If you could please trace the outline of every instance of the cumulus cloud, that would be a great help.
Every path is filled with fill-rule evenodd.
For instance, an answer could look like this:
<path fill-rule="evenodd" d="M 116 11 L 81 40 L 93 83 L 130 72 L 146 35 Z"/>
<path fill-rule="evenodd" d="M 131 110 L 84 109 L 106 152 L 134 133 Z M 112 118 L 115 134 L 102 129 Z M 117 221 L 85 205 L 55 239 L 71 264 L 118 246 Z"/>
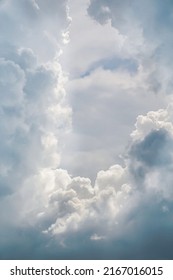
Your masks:
<path fill-rule="evenodd" d="M 147 116 L 140 116 L 141 123 L 140 128 L 140 134 L 143 128 L 143 137 L 137 139 L 138 132 L 139 118 L 136 124 L 136 129 L 132 134 L 132 141 L 124 166 L 115 165 L 104 171 L 100 171 L 93 186 L 88 178 L 77 177 L 73 178 L 63 169 L 52 170 L 47 168 L 25 182 L 25 186 L 16 197 L 19 201 L 26 200 L 21 207 L 23 216 L 19 218 L 25 226 L 20 229 L 22 240 L 10 239 L 11 246 L 18 246 L 19 250 L 17 256 L 24 258 L 80 258 L 84 259 L 97 258 L 119 259 L 124 258 L 171 258 L 171 253 L 168 249 L 171 244 L 172 228 L 170 224 L 172 213 L 172 203 L 173 195 L 171 186 L 172 158 L 170 151 L 170 146 L 173 142 L 172 133 L 168 124 L 173 120 L 168 108 L 154 112 L 149 112 Z M 4 255 L 8 258 L 11 253 L 15 259 L 15 254 L 4 250 Z M 26 239 L 32 248 L 32 252 L 25 246 Z M 164 248 L 158 247 L 159 243 L 164 243 Z M 150 125 L 152 115 L 153 126 Z M 149 128 L 146 133 L 147 123 Z M 25 250 L 21 251 L 23 245 Z"/>
<path fill-rule="evenodd" d="M 1 133 L 0 164 L 1 212 L 7 213 L 1 215 L 0 219 L 2 222 L 2 231 L 6 231 L 5 226 L 20 226 L 20 218 L 25 216 L 25 201 L 28 208 L 27 211 L 32 211 L 32 205 L 26 202 L 27 198 L 27 194 L 31 196 L 31 201 L 34 205 L 37 195 L 42 197 L 42 193 L 41 184 L 39 190 L 35 194 L 33 186 L 37 187 L 38 182 L 42 180 L 43 185 L 46 189 L 46 178 L 44 183 L 43 176 L 44 170 L 59 167 L 61 150 L 60 148 L 64 133 L 69 129 L 71 120 L 71 110 L 66 103 L 64 84 L 66 79 L 63 73 L 58 60 L 60 48 L 62 47 L 62 32 L 66 30 L 69 20 L 65 1 L 52 1 L 51 7 L 47 5 L 46 1 L 31 1 L 27 0 L 20 3 L 13 1 L 4 1 L 0 3 L 0 16 L 1 20 L 0 29 L 1 36 L 0 53 L 0 108 L 1 120 L 0 129 Z"/>
<path fill-rule="evenodd" d="M 172 134 L 166 124 L 171 121 L 171 116 L 167 110 L 160 110 L 141 117 L 149 123 L 150 115 L 155 116 L 155 125 L 149 128 L 147 133 L 140 139 L 133 138 L 129 151 L 125 166 L 115 165 L 104 171 L 99 172 L 94 186 L 92 186 L 89 179 L 79 177 L 73 178 L 64 170 L 60 169 L 54 170 L 44 170 L 36 177 L 32 181 L 28 182 L 28 190 L 33 197 L 27 200 L 30 206 L 30 211 L 27 213 L 28 205 L 23 205 L 25 223 L 25 227 L 22 231 L 23 236 L 33 236 L 36 243 L 40 240 L 40 244 L 34 249 L 32 255 L 29 249 L 25 254 L 20 252 L 21 256 L 26 257 L 31 255 L 35 258 L 45 258 L 40 252 L 44 252 L 48 258 L 80 258 L 85 259 L 96 258 L 158 258 L 171 258 L 171 253 L 168 249 L 172 241 L 171 236 L 172 228 L 169 226 L 171 218 L 171 206 L 173 195 L 171 188 L 172 157 L 169 153 L 169 146 L 172 141 Z M 159 162 L 163 150 L 166 161 L 166 165 Z M 35 183 L 39 192 L 31 190 L 31 186 Z M 139 167 L 143 170 L 143 178 L 139 181 L 140 176 Z M 165 249 L 157 248 L 160 242 L 163 242 Z M 157 128 L 160 117 L 162 120 L 162 128 Z M 44 185 L 44 192 L 39 190 L 39 186 L 42 190 Z M 165 118 L 163 118 L 163 111 L 165 111 Z M 26 187 L 23 194 L 26 195 Z M 132 136 L 137 133 L 136 129 Z M 31 225 L 27 230 L 28 224 Z M 35 232 L 38 227 L 39 231 Z M 45 249 L 44 243 L 47 244 Z"/>
<path fill-rule="evenodd" d="M 45 236 L 50 234 L 55 237 L 61 249 L 64 253 L 64 259 L 73 251 L 75 257 L 86 258 L 100 258 L 100 249 L 103 254 L 103 258 L 171 258 L 171 253 L 168 249 L 171 243 L 171 237 L 172 227 L 169 226 L 172 214 L 171 207 L 173 196 L 171 185 L 172 162 L 172 156 L 170 153 L 170 146 L 173 143 L 172 132 L 167 124 L 172 122 L 172 118 L 169 109 L 149 112 L 147 116 L 139 116 L 144 120 L 141 125 L 140 130 L 144 129 L 144 133 L 143 138 L 138 139 L 133 136 L 138 133 L 137 128 L 132 134 L 132 141 L 124 167 L 119 165 L 115 165 L 104 171 L 103 170 L 98 173 L 94 186 L 92 186 L 90 180 L 85 178 L 70 178 L 65 171 L 61 171 L 67 179 L 66 183 L 59 187 L 55 184 L 53 193 L 51 192 L 47 206 L 39 216 L 42 225 L 47 226 L 47 228 L 44 232 Z M 165 249 L 157 248 L 160 242 L 163 242 Z M 150 125 L 151 115 L 153 118 L 153 126 Z M 158 129 L 160 118 L 163 124 Z M 57 254 L 52 253 L 55 258 L 61 256 Z M 148 132 L 145 131 L 148 122 Z M 48 225 L 52 217 L 54 217 L 51 223 Z M 93 250 L 97 250 L 93 256 Z M 155 235 L 158 235 L 155 241 Z"/>

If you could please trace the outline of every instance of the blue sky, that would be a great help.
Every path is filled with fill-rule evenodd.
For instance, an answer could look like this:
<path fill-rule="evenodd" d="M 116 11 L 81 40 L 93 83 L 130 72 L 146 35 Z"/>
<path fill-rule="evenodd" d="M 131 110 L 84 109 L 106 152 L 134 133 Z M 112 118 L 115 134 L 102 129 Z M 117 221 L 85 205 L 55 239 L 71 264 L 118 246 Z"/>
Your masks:
<path fill-rule="evenodd" d="M 173 167 L 173 132 L 172 95 L 173 91 L 172 46 L 173 1 L 101 0 L 54 0 L 50 2 L 45 0 L 1 0 L 0 6 L 0 174 L 0 259 L 172 259 L 173 231 L 172 217 L 173 213 L 172 205 L 173 197 L 172 181 Z"/>

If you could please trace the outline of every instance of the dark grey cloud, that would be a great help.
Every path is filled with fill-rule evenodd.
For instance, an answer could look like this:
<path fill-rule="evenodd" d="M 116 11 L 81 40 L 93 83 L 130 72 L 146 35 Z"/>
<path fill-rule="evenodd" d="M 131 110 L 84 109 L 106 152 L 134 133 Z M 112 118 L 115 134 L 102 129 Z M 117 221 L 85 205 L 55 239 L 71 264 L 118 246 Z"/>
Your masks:
<path fill-rule="evenodd" d="M 130 149 L 129 153 L 130 159 L 130 163 L 129 167 L 135 179 L 134 184 L 136 184 L 138 188 L 144 188 L 147 186 L 154 188 L 157 193 L 161 191 L 164 193 L 169 192 L 165 195 L 169 198 L 170 195 L 170 198 L 172 193 L 171 186 L 171 176 L 173 168 L 173 160 L 171 151 L 173 146 L 173 139 L 169 132 L 164 129 L 160 129 L 158 130 L 152 130 L 143 140 L 139 140 L 134 143 Z"/>
<path fill-rule="evenodd" d="M 170 152 L 168 151 L 172 150 L 173 144 L 173 140 L 169 133 L 163 129 L 159 129 L 161 130 L 156 130 L 152 131 L 147 135 L 145 139 L 138 143 L 135 143 L 131 148 L 130 153 L 130 157 L 135 159 L 139 162 L 140 162 L 145 166 L 149 168 L 152 168 L 165 167 L 171 164 L 172 162 L 172 156 Z"/>
<path fill-rule="evenodd" d="M 74 233 L 70 233 L 65 236 L 52 237 L 42 234 L 34 228 L 17 229 L 11 228 L 8 229 L 8 234 L 1 231 L 1 250 L 0 259 L 67 259 L 84 259 L 88 260 L 97 259 L 101 260 L 104 259 L 123 259 L 121 260 L 130 259 L 148 259 L 166 259 L 170 260 L 173 258 L 172 247 L 173 243 L 172 238 L 173 229 L 171 221 L 172 219 L 172 203 L 167 203 L 167 212 L 162 211 L 162 206 L 164 205 L 164 201 L 158 202 L 156 197 L 151 197 L 146 199 L 141 199 L 139 208 L 134 208 L 128 215 L 114 230 L 110 238 L 101 240 L 90 240 L 91 233 L 96 229 L 92 228 L 78 231 Z"/>

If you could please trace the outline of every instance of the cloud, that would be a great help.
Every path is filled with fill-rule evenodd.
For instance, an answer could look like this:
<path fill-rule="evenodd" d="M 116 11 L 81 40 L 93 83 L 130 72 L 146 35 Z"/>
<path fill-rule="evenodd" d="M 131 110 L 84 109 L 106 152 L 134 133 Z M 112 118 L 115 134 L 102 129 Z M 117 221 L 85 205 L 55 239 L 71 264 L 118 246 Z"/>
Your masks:
<path fill-rule="evenodd" d="M 172 203 L 173 195 L 171 186 L 172 158 L 169 152 L 172 141 L 172 132 L 167 124 L 171 121 L 171 115 L 168 109 L 151 112 L 146 116 L 141 116 L 147 123 L 143 122 L 144 128 L 152 115 L 155 123 L 141 139 L 133 138 L 138 129 L 132 135 L 132 140 L 125 166 L 115 165 L 104 171 L 99 171 L 94 187 L 89 179 L 80 177 L 72 178 L 67 171 L 59 169 L 55 170 L 45 169 L 37 177 L 33 177 L 32 181 L 28 181 L 27 187 L 21 192 L 19 201 L 22 201 L 22 193 L 25 198 L 28 190 L 28 198 L 24 205 L 19 205 L 23 212 L 22 223 L 25 227 L 16 229 L 22 238 L 18 240 L 9 238 L 12 248 L 18 247 L 18 254 L 11 253 L 2 246 L 5 258 L 13 257 L 42 259 L 75 259 L 79 258 L 86 259 L 172 259 L 172 254 L 169 249 L 172 244 L 172 228 L 171 224 L 172 214 Z M 143 180 L 139 180 L 137 169 L 139 165 L 143 170 Z M 156 129 L 160 119 L 162 119 L 162 128 Z M 26 240 L 30 244 L 32 251 L 27 248 Z M 161 154 L 166 161 L 160 163 Z M 7 236 L 3 239 L 6 245 Z M 32 190 L 37 186 L 37 192 Z M 152 155 L 154 147 L 155 157 Z M 136 173 L 132 168 L 136 168 Z M 142 124 L 139 129 L 142 130 Z"/>
<path fill-rule="evenodd" d="M 27 0 L 20 3 L 8 0 L 0 3 L 0 34 L 1 39 L 0 48 L 0 109 L 1 119 L 0 130 L 1 134 L 0 157 L 0 190 L 1 213 L 5 213 L 0 216 L 2 232 L 7 231 L 9 227 L 14 228 L 20 227 L 21 220 L 24 218 L 26 213 L 34 211 L 37 208 L 35 199 L 40 196 L 40 207 L 44 200 L 42 190 L 42 186 L 48 187 L 43 175 L 45 169 L 50 169 L 59 167 L 60 161 L 60 148 L 64 133 L 70 128 L 71 118 L 71 110 L 65 101 L 65 93 L 64 84 L 66 79 L 58 60 L 59 52 L 62 45 L 62 34 L 66 29 L 69 23 L 65 1 L 52 1 L 51 7 L 48 7 L 46 1 L 31 1 Z M 35 192 L 34 187 L 37 188 L 37 183 L 40 188 Z M 54 18 L 54 24 L 51 23 Z"/>
<path fill-rule="evenodd" d="M 39 57 L 39 60 L 45 61 L 49 59 L 52 59 L 62 46 L 62 32 L 64 32 L 68 26 L 69 20 L 66 7 L 67 1 L 52 1 L 51 5 L 47 5 L 47 1 L 32 1 L 26 0 L 19 4 L 18 1 L 12 1 L 8 0 L 1 3 L 0 5 L 1 11 L 0 9 L 1 17 L 0 24 L 1 42 L 8 44 L 18 45 L 18 47 L 29 48 L 33 50 L 35 54 Z"/>
<path fill-rule="evenodd" d="M 165 101 L 162 95 L 156 96 L 149 91 L 145 76 L 143 69 L 139 69 L 135 74 L 131 74 L 128 70 L 116 69 L 117 70 L 104 69 L 100 67 L 92 71 L 88 76 L 69 81 L 67 90 L 70 94 L 69 98 L 73 111 L 72 119 L 73 125 L 72 137 L 66 142 L 69 149 L 63 154 L 63 167 L 67 169 L 76 176 L 80 173 L 83 176 L 89 176 L 93 180 L 100 169 L 105 169 L 116 162 L 120 163 L 121 161 L 118 155 L 122 154 L 130 138 L 129 136 L 133 128 L 136 117 L 140 114 L 145 114 L 150 110 L 156 110 L 164 105 Z M 87 165 L 81 165 L 80 161 L 85 161 Z M 74 147 L 73 142 L 78 144 Z M 149 97 L 150 102 L 147 101 Z"/>
<path fill-rule="evenodd" d="M 172 199 L 171 181 L 172 165 L 172 152 L 171 154 L 172 146 L 172 115 L 171 111 L 172 105 L 170 105 L 167 110 L 160 110 L 156 112 L 150 112 L 145 116 L 139 116 L 136 125 L 137 129 L 132 133 L 133 140 L 134 138 L 134 143 L 131 147 L 130 152 L 130 168 L 134 176 L 136 181 L 142 186 L 144 186 L 148 189 L 157 190 L 162 193 L 163 198 Z"/>
<path fill-rule="evenodd" d="M 47 1 L 32 1 L 26 0 L 20 3 L 16 1 L 1 1 L 0 6 L 0 38 L 3 43 L 0 46 L 0 111 L 1 117 L 0 130 L 1 134 L 0 157 L 0 221 L 1 225 L 0 236 L 1 259 L 146 259 L 172 259 L 172 201 L 173 197 L 172 186 L 172 145 L 173 141 L 172 106 L 159 110 L 160 105 L 168 104 L 168 100 L 159 91 L 157 103 L 154 94 L 158 88 L 165 89 L 163 80 L 155 83 L 152 77 L 157 77 L 157 65 L 148 59 L 151 50 L 156 50 L 156 43 L 150 45 L 148 37 L 138 24 L 139 18 L 132 21 L 132 26 L 128 26 L 137 2 L 128 9 L 121 1 L 116 1 L 117 6 L 111 1 L 92 1 L 88 12 L 106 27 L 95 24 L 84 12 L 87 6 L 87 1 L 77 10 L 80 1 L 73 2 L 76 12 L 84 22 L 84 27 L 90 27 L 86 37 L 79 37 L 78 31 L 82 31 L 82 25 L 72 27 L 72 49 L 70 55 L 74 54 L 71 68 L 72 78 L 66 87 L 67 80 L 60 63 L 60 50 L 63 44 L 64 33 L 68 37 L 69 19 L 67 1 L 53 1 L 49 6 Z M 65 135 L 70 129 L 72 120 L 71 109 L 73 109 L 73 132 L 68 134 L 69 142 L 79 141 L 82 157 L 78 157 L 74 142 L 71 146 L 76 157 L 71 159 L 71 165 L 75 165 L 74 159 L 80 159 L 79 165 L 90 174 L 93 168 L 96 175 L 95 181 L 79 172 L 78 176 L 71 175 L 70 171 L 63 169 L 61 163 L 64 150 Z M 114 147 L 129 140 L 125 156 L 118 162 L 112 157 L 109 169 L 103 155 L 111 154 Z M 72 95 L 70 99 L 72 108 L 68 106 L 66 92 L 70 87 Z M 89 50 L 91 36 L 93 40 L 94 51 Z M 78 140 L 77 134 L 83 136 L 83 143 Z M 130 133 L 136 116 L 135 129 Z M 102 35 L 103 30 L 107 31 L 105 40 Z M 75 67 L 76 53 L 79 58 Z M 64 67 L 68 65 L 64 58 Z M 111 44 L 116 45 L 115 51 Z M 111 57 L 116 57 L 113 63 Z M 121 12 L 117 20 L 118 11 Z M 84 51 L 80 51 L 83 45 Z"/>
<path fill-rule="evenodd" d="M 88 259 L 93 258 L 125 259 L 123 258 L 152 259 L 172 258 L 172 254 L 168 249 L 172 242 L 171 236 L 172 228 L 170 224 L 172 217 L 172 210 L 171 206 L 173 195 L 171 188 L 172 158 L 170 154 L 170 145 L 172 145 L 172 133 L 168 124 L 171 120 L 171 115 L 167 109 L 154 112 L 150 112 L 147 116 L 142 116 L 147 122 L 151 116 L 155 117 L 155 124 L 144 136 L 142 140 L 137 139 L 133 139 L 129 151 L 125 167 L 118 165 L 113 166 L 108 170 L 99 172 L 94 186 L 92 187 L 88 179 L 74 178 L 64 186 L 62 191 L 59 189 L 50 195 L 50 199 L 47 207 L 40 218 L 44 220 L 47 215 L 54 216 L 55 220 L 44 234 L 56 236 L 57 243 L 64 247 L 64 259 L 73 251 L 74 258 Z M 162 128 L 156 129 L 160 119 L 162 119 Z M 144 170 L 141 178 L 137 168 L 139 167 Z M 159 246 L 160 242 L 164 244 L 164 248 Z M 59 258 L 58 252 L 55 257 Z M 83 190 L 87 187 L 87 192 Z M 143 123 L 146 129 L 146 124 Z"/>
<path fill-rule="evenodd" d="M 101 169 L 107 169 L 116 162 L 121 163 L 119 155 L 123 154 L 129 141 L 129 135 L 133 129 L 133 125 L 137 116 L 141 114 L 145 114 L 149 111 L 165 107 L 169 103 L 168 96 L 165 97 L 167 83 L 165 79 L 166 72 L 173 73 L 167 70 L 164 58 L 161 63 L 162 51 L 161 45 L 163 40 L 158 41 L 154 35 L 152 40 L 144 31 L 146 23 L 144 16 L 138 16 L 136 11 L 139 5 L 136 1 L 131 4 L 122 3 L 118 1 L 86 1 L 81 4 L 78 0 L 69 2 L 70 12 L 73 19 L 70 28 L 70 43 L 64 51 L 65 57 L 63 60 L 63 66 L 69 73 L 69 81 L 67 85 L 68 98 L 72 107 L 73 113 L 72 117 L 73 129 L 68 139 L 66 139 L 66 148 L 63 154 L 62 167 L 68 169 L 70 173 L 77 177 L 79 175 L 91 178 L 92 182 L 95 180 L 97 172 Z M 101 9 L 105 10 L 109 19 L 100 24 L 97 20 L 97 13 Z M 147 9 L 148 9 L 144 2 L 139 7 L 142 14 L 143 5 L 147 14 Z M 153 11 L 148 11 L 150 14 L 154 13 L 154 4 L 149 4 Z M 118 22 L 118 17 L 123 17 L 123 23 Z M 155 24 L 155 18 L 149 17 L 153 24 Z M 117 24 L 112 21 L 117 16 Z M 86 165 L 80 165 L 81 161 L 85 161 Z M 79 26 L 78 22 L 84 22 Z M 85 34 L 85 36 L 79 36 L 79 34 Z M 171 94 L 171 86 L 169 86 L 170 92 Z M 88 14 L 85 12 L 88 8 Z"/>
<path fill-rule="evenodd" d="M 172 2 L 168 0 L 165 5 L 162 1 L 149 1 L 141 2 L 128 0 L 124 1 L 104 1 L 91 0 L 88 9 L 88 14 L 95 20 L 104 26 L 109 21 L 114 28 L 122 35 L 126 37 L 125 44 L 128 48 L 128 54 L 134 58 L 146 69 L 150 68 L 150 69 L 147 81 L 150 85 L 150 90 L 155 93 L 164 92 L 164 94 L 172 94 L 172 67 L 169 61 L 172 59 L 171 45 L 172 43 L 171 31 L 172 21 Z"/>

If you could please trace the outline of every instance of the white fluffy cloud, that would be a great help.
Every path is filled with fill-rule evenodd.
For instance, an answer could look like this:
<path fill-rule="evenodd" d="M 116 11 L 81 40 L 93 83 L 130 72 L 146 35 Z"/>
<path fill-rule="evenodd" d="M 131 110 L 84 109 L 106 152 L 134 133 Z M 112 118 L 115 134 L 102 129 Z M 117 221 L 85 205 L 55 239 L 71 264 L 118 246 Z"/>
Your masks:
<path fill-rule="evenodd" d="M 6 222 L 10 224 L 14 218 L 14 212 L 19 218 L 24 215 L 21 208 L 25 205 L 26 196 L 25 187 L 29 182 L 37 187 L 37 183 L 38 174 L 42 174 L 45 168 L 49 169 L 58 167 L 60 163 L 61 143 L 64 134 L 69 129 L 71 121 L 71 110 L 66 103 L 64 84 L 66 80 L 59 63 L 59 52 L 62 45 L 62 32 L 65 32 L 69 22 L 66 5 L 66 1 L 52 1 L 51 6 L 48 6 L 46 1 L 31 1 L 27 0 L 20 3 L 13 1 L 2 1 L 0 4 L 0 31 L 1 35 L 0 54 L 0 108 L 1 120 L 0 129 L 1 133 L 0 162 L 1 207 L 1 211 L 4 206 L 8 207 Z M 31 197 L 37 195 L 31 184 L 29 192 Z M 23 194 L 22 199 L 25 201 L 17 202 L 20 192 Z M 40 188 L 38 193 L 42 191 Z"/>

